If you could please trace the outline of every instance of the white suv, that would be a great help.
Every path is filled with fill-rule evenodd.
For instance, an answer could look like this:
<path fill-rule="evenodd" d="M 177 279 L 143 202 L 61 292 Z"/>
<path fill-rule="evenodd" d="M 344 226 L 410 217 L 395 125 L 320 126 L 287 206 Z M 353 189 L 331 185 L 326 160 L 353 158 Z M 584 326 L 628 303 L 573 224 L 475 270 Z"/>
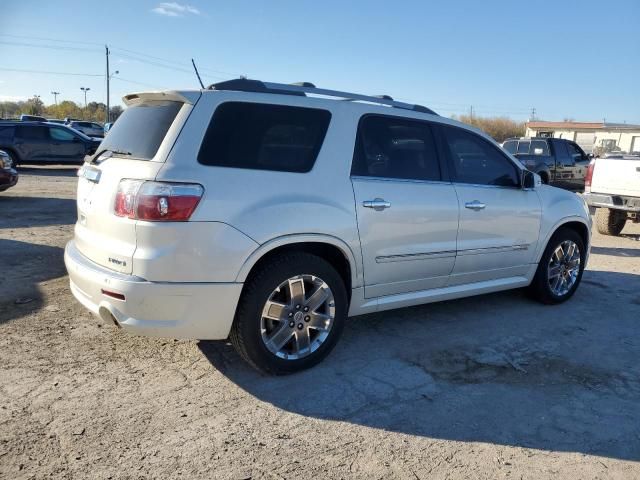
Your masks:
<path fill-rule="evenodd" d="M 481 131 L 438 115 L 427 108 L 393 101 L 390 97 L 372 97 L 319 89 L 310 84 L 284 85 L 241 79 L 215 84 L 206 90 L 132 94 L 123 98 L 128 106 L 94 155 L 79 171 L 77 225 L 64 254 L 73 295 L 91 311 L 128 331 L 145 335 L 203 339 L 231 339 L 240 354 L 256 368 L 273 373 L 291 372 L 315 365 L 333 349 L 348 316 L 522 287 L 544 303 L 559 303 L 571 297 L 579 284 L 589 253 L 591 221 L 585 202 L 575 194 L 545 185 Z"/>

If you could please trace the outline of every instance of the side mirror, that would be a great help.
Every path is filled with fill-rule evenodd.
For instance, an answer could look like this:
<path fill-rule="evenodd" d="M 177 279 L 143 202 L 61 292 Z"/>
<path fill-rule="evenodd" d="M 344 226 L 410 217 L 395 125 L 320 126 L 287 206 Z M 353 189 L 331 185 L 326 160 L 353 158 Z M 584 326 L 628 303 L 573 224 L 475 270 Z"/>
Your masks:
<path fill-rule="evenodd" d="M 522 174 L 522 188 L 528 190 L 534 189 L 536 185 L 536 174 L 528 170 L 524 170 Z"/>
<path fill-rule="evenodd" d="M 587 153 L 587 158 L 590 160 L 596 157 L 594 155 L 593 153 L 589 153 L 588 155 Z"/>

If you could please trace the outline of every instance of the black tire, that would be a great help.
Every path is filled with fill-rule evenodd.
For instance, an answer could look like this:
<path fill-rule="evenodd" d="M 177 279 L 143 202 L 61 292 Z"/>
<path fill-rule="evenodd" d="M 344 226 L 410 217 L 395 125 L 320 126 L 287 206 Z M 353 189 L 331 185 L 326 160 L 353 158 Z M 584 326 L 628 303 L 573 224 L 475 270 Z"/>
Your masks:
<path fill-rule="evenodd" d="M 16 169 L 17 169 L 19 163 L 17 155 L 11 150 L 5 149 L 7 150 L 4 150 L 9 156 L 12 162 L 13 168 Z"/>
<path fill-rule="evenodd" d="M 560 228 L 552 236 L 542 256 L 533 280 L 528 289 L 530 297 L 544 304 L 557 304 L 565 301 L 572 297 L 579 285 L 581 280 L 585 265 L 586 253 L 584 242 L 578 233 L 571 229 L 567 228 Z M 548 273 L 548 268 L 551 256 L 560 244 L 566 240 L 570 240 L 578 246 L 580 253 L 580 267 L 575 282 L 568 292 L 562 295 L 556 295 L 552 290 L 549 284 Z"/>
<path fill-rule="evenodd" d="M 549 178 L 548 174 L 544 172 L 540 172 L 539 175 L 543 184 L 548 185 L 549 183 Z"/>
<path fill-rule="evenodd" d="M 597 231 L 601 234 L 606 235 L 615 236 L 619 236 L 624 227 L 627 219 L 627 213 L 623 211 L 605 208 L 597 208 L 595 215 Z"/>
<path fill-rule="evenodd" d="M 348 300 L 346 288 L 340 275 L 332 265 L 323 259 L 314 255 L 302 252 L 295 252 L 278 255 L 259 267 L 246 282 L 236 313 L 230 336 L 230 340 L 241 357 L 256 369 L 266 373 L 279 375 L 292 373 L 310 368 L 324 359 L 334 347 L 343 330 L 348 311 Z M 327 337 L 317 350 L 300 359 L 289 360 L 278 357 L 267 348 L 261 336 L 261 321 L 263 308 L 273 291 L 283 282 L 298 275 L 314 275 L 325 281 L 333 293 L 335 305 L 335 315 L 331 329 Z"/>

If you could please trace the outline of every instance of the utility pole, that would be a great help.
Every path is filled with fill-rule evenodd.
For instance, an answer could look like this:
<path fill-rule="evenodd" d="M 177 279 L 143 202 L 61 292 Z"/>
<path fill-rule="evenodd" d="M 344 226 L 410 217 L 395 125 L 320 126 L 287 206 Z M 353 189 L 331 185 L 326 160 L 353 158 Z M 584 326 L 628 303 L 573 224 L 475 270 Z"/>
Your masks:
<path fill-rule="evenodd" d="M 85 106 L 84 111 L 84 115 L 86 118 L 87 102 L 87 92 L 91 89 L 88 87 L 80 87 L 80 88 L 84 93 Z"/>
<path fill-rule="evenodd" d="M 110 83 L 109 60 L 109 50 L 107 45 L 105 45 L 106 65 L 106 108 L 105 123 L 110 123 Z"/>
<path fill-rule="evenodd" d="M 474 110 L 473 112 L 473 107 L 471 104 L 469 114 L 471 120 L 473 120 Z"/>
<path fill-rule="evenodd" d="M 531 110 L 530 121 L 534 121 L 536 118 L 536 108 L 534 107 L 533 106 Z"/>
<path fill-rule="evenodd" d="M 34 105 L 35 113 L 37 116 L 40 112 L 39 109 L 39 105 L 41 96 L 37 94 L 34 94 L 33 99 L 34 97 Z"/>
<path fill-rule="evenodd" d="M 54 95 L 54 101 L 56 106 L 58 105 L 57 102 L 57 95 L 61 94 L 59 93 L 61 92 L 53 91 L 52 90 L 51 94 Z"/>

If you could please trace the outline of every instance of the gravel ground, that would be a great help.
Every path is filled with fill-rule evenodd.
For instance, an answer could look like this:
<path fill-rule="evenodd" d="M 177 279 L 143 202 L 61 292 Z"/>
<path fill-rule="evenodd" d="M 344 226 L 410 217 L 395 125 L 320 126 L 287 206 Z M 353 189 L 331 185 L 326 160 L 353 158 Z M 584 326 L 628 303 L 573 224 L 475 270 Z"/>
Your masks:
<path fill-rule="evenodd" d="M 255 478 L 277 479 L 338 478 L 492 478 L 537 479 L 554 478 L 640 478 L 640 225 L 628 225 L 620 239 L 594 234 L 592 256 L 581 287 L 570 302 L 550 308 L 530 301 L 520 292 L 507 292 L 353 318 L 334 352 L 322 365 L 299 375 L 275 378 L 262 376 L 248 368 L 225 342 L 158 340 L 128 335 L 91 317 L 70 295 L 63 262 L 63 246 L 71 236 L 75 219 L 75 170 L 62 168 L 22 170 L 18 186 L 0 195 L 0 478 Z"/>

